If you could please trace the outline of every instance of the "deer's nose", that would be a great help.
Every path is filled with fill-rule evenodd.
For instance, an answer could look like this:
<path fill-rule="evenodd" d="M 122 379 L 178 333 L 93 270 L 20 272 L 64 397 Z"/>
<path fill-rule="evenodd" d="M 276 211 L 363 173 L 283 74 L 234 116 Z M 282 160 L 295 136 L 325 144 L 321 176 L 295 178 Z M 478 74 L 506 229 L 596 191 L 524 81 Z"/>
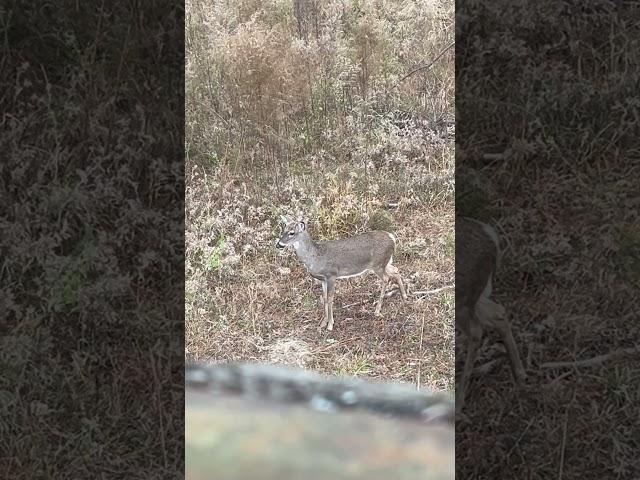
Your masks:
<path fill-rule="evenodd" d="M 283 244 L 282 244 L 279 240 L 276 245 L 276 248 L 281 249 L 282 249 L 286 246 Z"/>

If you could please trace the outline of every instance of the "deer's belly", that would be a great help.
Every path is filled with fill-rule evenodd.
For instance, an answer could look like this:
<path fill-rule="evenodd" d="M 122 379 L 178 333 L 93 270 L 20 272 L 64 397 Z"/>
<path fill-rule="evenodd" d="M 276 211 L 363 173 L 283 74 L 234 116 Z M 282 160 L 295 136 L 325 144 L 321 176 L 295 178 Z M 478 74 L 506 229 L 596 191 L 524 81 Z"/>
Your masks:
<path fill-rule="evenodd" d="M 331 274 L 316 272 L 309 271 L 309 274 L 314 278 L 320 281 L 326 281 L 327 278 L 345 279 L 350 278 L 357 277 L 371 271 L 371 270 L 367 268 L 361 271 L 344 271 L 336 273 L 331 273 Z"/>
<path fill-rule="evenodd" d="M 342 279 L 344 279 L 356 277 L 364 274 L 372 270 L 368 269 L 368 268 L 361 271 L 349 272 L 350 271 L 345 272 L 341 272 L 337 277 L 337 278 Z"/>

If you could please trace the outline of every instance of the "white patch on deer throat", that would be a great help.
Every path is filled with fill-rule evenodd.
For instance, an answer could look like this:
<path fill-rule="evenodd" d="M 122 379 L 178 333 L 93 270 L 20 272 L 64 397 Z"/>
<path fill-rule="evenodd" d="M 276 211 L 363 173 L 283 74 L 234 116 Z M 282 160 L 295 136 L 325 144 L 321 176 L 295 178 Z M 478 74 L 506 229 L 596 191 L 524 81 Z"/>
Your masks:
<path fill-rule="evenodd" d="M 393 234 L 389 232 L 384 232 L 387 233 L 393 242 L 395 246 L 396 242 L 397 244 L 397 240 L 396 238 L 394 234 L 393 236 Z"/>

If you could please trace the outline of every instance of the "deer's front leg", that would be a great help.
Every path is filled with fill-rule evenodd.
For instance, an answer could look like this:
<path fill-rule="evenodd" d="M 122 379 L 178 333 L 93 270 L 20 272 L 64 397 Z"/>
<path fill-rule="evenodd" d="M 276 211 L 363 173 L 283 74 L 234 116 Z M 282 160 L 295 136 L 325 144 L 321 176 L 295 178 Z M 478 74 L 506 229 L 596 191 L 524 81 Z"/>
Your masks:
<path fill-rule="evenodd" d="M 319 284 L 322 286 L 323 290 L 322 296 L 321 294 L 320 296 L 320 302 L 323 307 L 324 307 L 325 303 L 325 296 L 324 285 L 322 281 L 314 278 L 314 285 Z"/>
<path fill-rule="evenodd" d="M 328 295 L 328 287 L 326 279 L 325 281 L 321 281 L 322 285 L 323 294 L 322 295 L 322 301 L 324 308 L 324 317 L 322 322 L 320 326 L 320 330 L 322 330 L 328 324 L 329 314 L 327 297 Z"/>
<path fill-rule="evenodd" d="M 327 287 L 326 288 L 326 297 L 325 301 L 326 301 L 325 307 L 326 311 L 326 317 L 328 322 L 327 329 L 332 331 L 334 322 L 333 316 L 333 312 L 332 308 L 335 289 L 335 279 L 328 279 L 326 283 Z"/>

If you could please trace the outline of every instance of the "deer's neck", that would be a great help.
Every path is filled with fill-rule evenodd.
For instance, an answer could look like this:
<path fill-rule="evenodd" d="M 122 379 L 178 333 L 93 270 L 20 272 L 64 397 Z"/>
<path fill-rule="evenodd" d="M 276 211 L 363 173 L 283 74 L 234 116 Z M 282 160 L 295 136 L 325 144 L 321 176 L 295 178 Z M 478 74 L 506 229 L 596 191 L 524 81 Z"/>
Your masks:
<path fill-rule="evenodd" d="M 308 269 L 312 270 L 314 265 L 318 254 L 317 249 L 317 245 L 306 231 L 299 236 L 299 239 L 294 246 L 295 246 L 295 250 L 298 257 L 305 265 Z"/>

